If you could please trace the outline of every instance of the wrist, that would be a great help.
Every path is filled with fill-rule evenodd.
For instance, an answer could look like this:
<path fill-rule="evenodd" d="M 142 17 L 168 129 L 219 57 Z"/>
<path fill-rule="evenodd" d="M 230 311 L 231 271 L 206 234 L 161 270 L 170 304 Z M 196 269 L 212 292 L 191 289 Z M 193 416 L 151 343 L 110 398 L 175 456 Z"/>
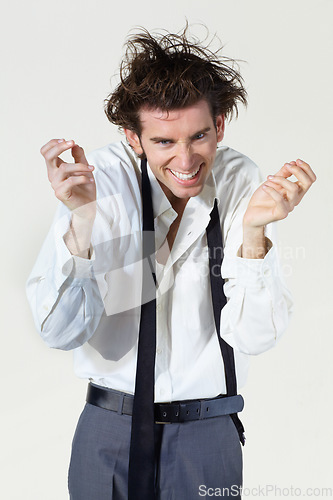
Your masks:
<path fill-rule="evenodd" d="M 82 226 L 86 225 L 86 226 L 91 224 L 92 226 L 96 216 L 96 201 L 88 203 L 87 203 L 76 208 L 72 210 L 72 219 L 76 221 L 74 222 L 78 225 Z"/>
<path fill-rule="evenodd" d="M 264 258 L 267 252 L 267 244 L 265 234 L 265 226 L 250 226 L 246 224 L 243 224 L 243 241 L 241 255 L 243 258 L 256 259 L 260 259 Z"/>
<path fill-rule="evenodd" d="M 64 237 L 64 241 L 71 254 L 82 258 L 89 259 L 90 257 L 90 248 L 91 236 L 93 227 L 94 219 L 84 219 L 76 215 L 78 214 L 73 213 L 71 221 L 69 230 Z"/>

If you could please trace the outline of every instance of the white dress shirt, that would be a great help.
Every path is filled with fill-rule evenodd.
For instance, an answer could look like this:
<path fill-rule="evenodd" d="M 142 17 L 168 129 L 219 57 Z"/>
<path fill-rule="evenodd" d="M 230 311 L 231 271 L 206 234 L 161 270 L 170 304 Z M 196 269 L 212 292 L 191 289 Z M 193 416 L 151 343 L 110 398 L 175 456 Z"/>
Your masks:
<path fill-rule="evenodd" d="M 249 158 L 223 145 L 218 148 L 214 166 L 201 193 L 187 202 L 171 252 L 167 251 L 166 237 L 170 226 L 177 215 L 148 165 L 148 174 L 151 182 L 155 229 L 157 289 L 157 340 L 155 378 L 155 401 L 160 402 L 197 398 L 208 398 L 226 392 L 223 363 L 214 321 L 211 298 L 206 231 L 214 201 L 217 197 L 224 245 L 222 272 L 227 303 L 222 310 L 220 335 L 234 350 L 238 387 L 242 387 L 246 381 L 249 357 L 272 348 L 287 327 L 292 310 L 292 298 L 285 285 L 278 260 L 274 222 L 265 227 L 269 250 L 263 259 L 247 259 L 239 256 L 242 242 L 242 219 L 251 195 L 261 183 L 259 169 Z M 124 142 L 108 145 L 88 155 L 89 164 L 94 165 L 98 205 L 91 242 L 91 259 L 85 259 L 70 255 L 63 238 L 69 227 L 71 212 L 60 202 L 54 221 L 27 282 L 27 292 L 36 326 L 45 342 L 51 347 L 73 351 L 75 372 L 80 377 L 87 378 L 100 385 L 133 394 L 134 390 L 141 299 L 142 253 L 142 208 L 140 186 L 141 178 L 139 161 Z"/>

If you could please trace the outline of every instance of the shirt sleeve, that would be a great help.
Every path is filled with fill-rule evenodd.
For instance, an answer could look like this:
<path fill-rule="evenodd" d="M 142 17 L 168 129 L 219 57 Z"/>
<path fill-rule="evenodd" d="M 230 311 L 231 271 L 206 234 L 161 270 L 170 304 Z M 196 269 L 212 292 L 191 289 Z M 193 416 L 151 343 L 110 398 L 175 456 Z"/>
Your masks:
<path fill-rule="evenodd" d="M 265 233 L 268 251 L 263 259 L 249 259 L 240 257 L 240 248 L 243 236 L 242 231 L 242 219 L 253 191 L 261 184 L 261 177 L 258 167 L 252 171 L 252 179 L 236 207 L 231 218 L 230 226 L 226 232 L 225 251 L 221 272 L 224 280 L 224 292 L 228 301 L 221 311 L 221 337 L 236 350 L 244 354 L 255 355 L 274 347 L 287 328 L 293 312 L 293 303 L 292 296 L 286 285 L 281 267 L 277 250 L 277 222 L 271 223 L 266 226 Z"/>
<path fill-rule="evenodd" d="M 85 259 L 71 255 L 64 241 L 64 236 L 68 230 L 71 216 L 66 207 L 60 202 L 55 215 L 54 220 L 26 284 L 26 293 L 31 307 L 35 325 L 41 336 L 48 346 L 55 348 L 67 350 L 73 349 L 83 344 L 92 336 L 100 320 L 103 310 L 103 304 L 100 292 L 103 288 L 104 275 L 101 271 L 97 276 L 94 267 L 95 256 L 93 247 L 91 259 Z M 102 214 L 97 213 L 95 225 L 101 225 Z"/>
<path fill-rule="evenodd" d="M 63 239 L 70 227 L 71 213 L 63 203 L 59 203 L 52 225 L 27 281 L 26 290 L 36 327 L 44 341 L 51 347 L 66 350 L 74 349 L 89 341 L 95 332 L 104 314 L 114 314 L 119 312 L 119 304 L 124 298 L 133 295 L 121 287 L 123 281 L 119 277 L 118 270 L 137 262 L 140 258 L 135 251 L 141 247 L 139 234 L 137 228 L 140 219 L 137 208 L 141 198 L 136 172 L 131 158 L 121 143 L 106 146 L 89 154 L 88 161 L 95 166 L 94 174 L 97 191 L 97 209 L 91 236 L 90 260 L 71 255 Z M 130 292 L 138 287 L 132 286 Z"/>

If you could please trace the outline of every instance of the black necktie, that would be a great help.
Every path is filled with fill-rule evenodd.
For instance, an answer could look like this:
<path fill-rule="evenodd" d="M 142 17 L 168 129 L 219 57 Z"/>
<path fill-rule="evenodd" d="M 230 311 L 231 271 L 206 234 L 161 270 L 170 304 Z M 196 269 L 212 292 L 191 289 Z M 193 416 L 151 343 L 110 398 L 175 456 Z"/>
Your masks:
<path fill-rule="evenodd" d="M 128 494 L 128 500 L 155 500 L 155 477 L 154 394 L 155 372 L 156 334 L 156 289 L 155 256 L 154 221 L 150 184 L 147 169 L 147 159 L 141 160 L 142 182 L 143 222 L 143 273 L 141 317 L 140 322 L 135 389 L 133 408 L 129 467 Z M 223 289 L 223 281 L 220 271 L 223 256 L 222 235 L 216 199 L 210 221 L 206 229 L 209 254 L 209 261 L 212 299 L 215 323 L 223 359 L 226 382 L 227 396 L 233 396 L 237 394 L 237 388 L 233 349 L 220 336 L 220 312 L 226 301 Z M 231 415 L 238 431 L 242 444 L 244 444 L 244 429 L 236 413 Z"/>
<path fill-rule="evenodd" d="M 141 160 L 142 180 L 143 222 L 143 253 L 142 257 L 143 267 L 142 302 L 139 334 L 135 390 L 133 407 L 129 470 L 129 481 L 128 500 L 155 500 L 155 456 L 154 433 L 154 393 L 155 371 L 156 335 L 156 293 L 154 223 L 153 211 L 150 184 L 147 171 L 147 160 Z M 153 287 L 152 300 L 148 300 Z"/>
<path fill-rule="evenodd" d="M 221 227 L 216 198 L 215 200 L 214 207 L 211 213 L 211 219 L 206 229 L 209 257 L 211 290 L 214 316 L 217 336 L 219 341 L 222 356 L 223 360 L 226 384 L 226 392 L 227 396 L 233 396 L 237 394 L 237 384 L 233 348 L 223 340 L 220 334 L 220 317 L 222 308 L 227 302 L 223 289 L 224 281 L 220 273 L 223 257 L 223 245 Z M 240 440 L 243 446 L 245 443 L 244 428 L 236 412 L 235 413 L 230 415 L 238 432 Z"/>

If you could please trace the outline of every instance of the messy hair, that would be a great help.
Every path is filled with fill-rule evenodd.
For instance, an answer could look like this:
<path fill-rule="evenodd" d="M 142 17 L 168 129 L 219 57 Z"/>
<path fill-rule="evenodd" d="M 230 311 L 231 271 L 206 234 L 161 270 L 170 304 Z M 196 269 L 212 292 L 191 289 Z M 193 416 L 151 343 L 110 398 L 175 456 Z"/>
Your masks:
<path fill-rule="evenodd" d="M 209 49 L 210 44 L 204 45 L 196 39 L 190 40 L 187 36 L 188 24 L 181 33 L 161 33 L 153 35 L 143 28 L 141 32 L 128 38 L 125 55 L 120 66 L 120 82 L 114 91 L 110 93 L 105 101 L 105 112 L 110 122 L 116 125 L 121 129 L 125 128 L 133 131 L 141 136 L 141 127 L 139 115 L 140 108 L 157 109 L 168 111 L 184 108 L 193 105 L 203 98 L 207 101 L 214 121 L 219 114 L 223 114 L 228 118 L 232 118 L 234 111 L 238 116 L 238 103 L 247 104 L 247 93 L 243 85 L 243 80 L 237 68 L 236 61 L 220 54 L 222 47 L 215 51 Z"/>

